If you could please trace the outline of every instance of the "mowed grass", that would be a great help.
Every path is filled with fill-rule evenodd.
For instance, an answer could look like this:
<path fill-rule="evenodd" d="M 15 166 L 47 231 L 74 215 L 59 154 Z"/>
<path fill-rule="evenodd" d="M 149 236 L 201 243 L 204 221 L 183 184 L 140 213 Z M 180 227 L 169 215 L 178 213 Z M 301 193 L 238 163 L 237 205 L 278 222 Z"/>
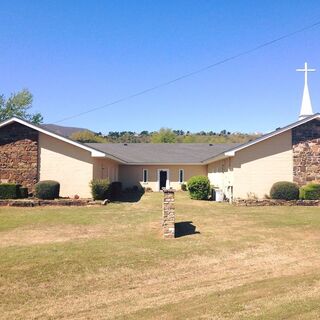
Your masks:
<path fill-rule="evenodd" d="M 104 207 L 70 208 L 0 208 L 0 319 L 316 319 L 320 318 L 320 209 L 301 207 L 269 207 L 249 208 L 189 200 L 186 193 L 176 193 L 176 220 L 195 227 L 199 233 L 189 234 L 170 240 L 163 240 L 161 234 L 161 219 L 162 195 L 158 193 L 147 193 L 137 203 L 114 203 Z"/>

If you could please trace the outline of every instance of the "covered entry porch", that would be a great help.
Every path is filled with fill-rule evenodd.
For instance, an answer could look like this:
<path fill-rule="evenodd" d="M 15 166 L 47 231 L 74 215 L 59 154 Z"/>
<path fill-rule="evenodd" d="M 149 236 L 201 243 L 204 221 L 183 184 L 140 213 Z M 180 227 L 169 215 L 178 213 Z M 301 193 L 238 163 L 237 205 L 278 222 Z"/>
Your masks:
<path fill-rule="evenodd" d="M 124 188 L 131 188 L 135 186 L 152 189 L 154 191 L 159 191 L 163 188 L 173 188 L 177 190 L 181 190 L 181 184 L 186 183 L 191 176 L 199 175 L 203 175 L 207 176 L 207 165 L 119 165 L 119 179 L 122 183 Z"/>

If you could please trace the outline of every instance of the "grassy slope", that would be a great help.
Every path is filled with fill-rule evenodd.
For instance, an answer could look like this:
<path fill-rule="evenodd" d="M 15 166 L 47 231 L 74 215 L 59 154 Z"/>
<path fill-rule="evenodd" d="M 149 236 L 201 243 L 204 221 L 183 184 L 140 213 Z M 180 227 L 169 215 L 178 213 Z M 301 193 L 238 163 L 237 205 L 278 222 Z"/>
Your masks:
<path fill-rule="evenodd" d="M 199 318 L 224 319 L 314 319 L 320 314 L 320 208 L 238 208 L 207 202 L 191 201 L 182 193 L 177 194 L 177 221 L 192 221 L 200 233 L 171 240 L 162 240 L 160 232 L 161 204 L 161 193 L 146 194 L 139 203 L 114 204 L 97 208 L 34 208 L 26 209 L 0 208 L 0 319 L 105 319 L 109 318 L 144 319 L 150 318 L 171 319 Z"/>

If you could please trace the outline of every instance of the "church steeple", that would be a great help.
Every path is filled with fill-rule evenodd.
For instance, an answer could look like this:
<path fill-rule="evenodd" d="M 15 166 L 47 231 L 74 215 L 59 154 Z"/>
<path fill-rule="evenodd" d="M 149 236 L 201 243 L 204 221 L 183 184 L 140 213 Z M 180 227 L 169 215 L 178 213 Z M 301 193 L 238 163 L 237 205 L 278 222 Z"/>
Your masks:
<path fill-rule="evenodd" d="M 310 96 L 308 86 L 308 72 L 313 72 L 317 70 L 313 69 L 308 69 L 307 61 L 306 63 L 305 61 L 304 69 L 296 69 L 296 71 L 305 73 L 305 79 L 303 95 L 300 113 L 299 118 L 299 120 L 303 119 L 311 115 L 313 115 L 313 111 Z"/>

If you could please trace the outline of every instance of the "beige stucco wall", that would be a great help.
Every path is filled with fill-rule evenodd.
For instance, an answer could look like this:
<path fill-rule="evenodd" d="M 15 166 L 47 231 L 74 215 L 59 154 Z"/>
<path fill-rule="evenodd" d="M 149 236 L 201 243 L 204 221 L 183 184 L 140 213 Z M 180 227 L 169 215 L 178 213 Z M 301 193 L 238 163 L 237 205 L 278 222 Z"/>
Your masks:
<path fill-rule="evenodd" d="M 115 161 L 110 159 L 100 158 L 94 158 L 93 161 L 93 175 L 94 179 L 103 179 L 108 178 L 110 182 L 117 181 L 118 181 L 119 177 L 119 163 Z"/>
<path fill-rule="evenodd" d="M 233 171 L 233 190 L 235 198 L 246 198 L 249 196 L 255 196 L 262 199 L 267 194 L 268 194 L 273 183 L 280 181 L 293 181 L 293 156 L 291 130 L 283 133 L 256 144 L 237 152 L 231 161 L 231 167 Z"/>
<path fill-rule="evenodd" d="M 232 190 L 230 187 L 234 185 L 232 162 L 231 158 L 227 158 L 222 160 L 211 163 L 208 166 L 208 177 L 210 181 L 210 184 L 217 188 L 222 189 L 227 198 L 230 198 L 232 194 Z"/>
<path fill-rule="evenodd" d="M 165 165 L 161 166 L 155 165 L 120 165 L 119 170 L 119 179 L 122 183 L 124 188 L 131 187 L 135 185 L 137 186 L 148 187 L 155 191 L 159 191 L 158 172 L 159 169 L 169 169 L 169 175 L 170 187 L 171 187 L 177 190 L 181 189 L 181 186 L 179 182 L 179 169 L 184 169 L 184 178 L 185 182 L 191 177 L 197 175 L 207 175 L 207 165 Z M 148 183 L 143 183 L 143 169 L 148 169 Z"/>
<path fill-rule="evenodd" d="M 60 196 L 68 196 L 72 197 L 77 194 L 81 197 L 91 197 L 89 183 L 93 176 L 93 166 L 91 154 L 90 152 L 57 139 L 41 133 L 39 135 L 39 180 L 57 180 L 60 184 Z"/>

